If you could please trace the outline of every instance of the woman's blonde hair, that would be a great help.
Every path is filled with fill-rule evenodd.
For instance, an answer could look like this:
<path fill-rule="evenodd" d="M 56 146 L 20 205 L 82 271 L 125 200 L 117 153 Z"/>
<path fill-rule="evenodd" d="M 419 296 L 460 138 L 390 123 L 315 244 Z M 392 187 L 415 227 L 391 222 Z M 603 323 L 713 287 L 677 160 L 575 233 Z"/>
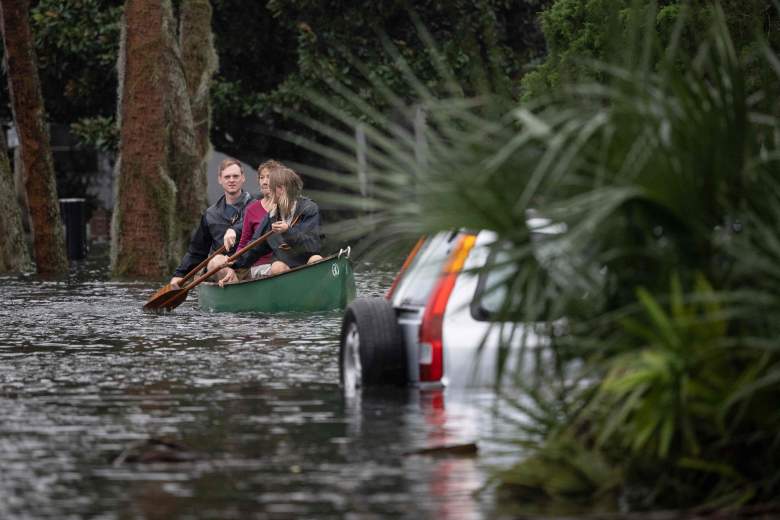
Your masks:
<path fill-rule="evenodd" d="M 303 182 L 299 175 L 291 169 L 287 167 L 274 169 L 270 172 L 269 181 L 269 185 L 271 190 L 274 195 L 276 205 L 283 217 L 289 217 L 293 205 L 300 194 L 303 186 Z M 286 196 L 281 197 L 276 196 L 276 188 L 280 186 L 284 187 Z"/>

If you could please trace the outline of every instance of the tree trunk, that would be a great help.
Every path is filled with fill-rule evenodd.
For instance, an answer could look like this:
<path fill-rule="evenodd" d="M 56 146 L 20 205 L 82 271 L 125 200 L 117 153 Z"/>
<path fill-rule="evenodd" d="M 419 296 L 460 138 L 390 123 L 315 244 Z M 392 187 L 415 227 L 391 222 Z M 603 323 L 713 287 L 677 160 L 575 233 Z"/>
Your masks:
<path fill-rule="evenodd" d="M 24 176 L 24 184 L 29 205 L 35 261 L 39 273 L 53 273 L 67 271 L 68 265 L 56 189 L 56 184 L 49 138 L 37 69 L 35 53 L 28 18 L 29 6 L 27 0 L 1 0 L 0 5 L 0 28 L 5 46 L 8 81 L 16 126 L 19 136 Z"/>
<path fill-rule="evenodd" d="M 176 212 L 176 227 L 174 231 L 173 252 L 180 257 L 186 249 L 192 231 L 199 221 L 200 215 L 206 205 L 206 180 L 196 139 L 195 126 L 188 90 L 188 86 L 181 49 L 177 41 L 172 38 L 166 52 L 168 73 L 168 101 L 166 107 L 166 116 L 169 122 L 170 134 L 170 174 L 177 187 Z M 180 16 L 189 18 L 188 2 L 184 1 L 180 7 Z M 180 24 L 180 32 L 186 28 Z"/>
<path fill-rule="evenodd" d="M 0 222 L 0 237 L 4 237 L 0 241 L 0 272 L 13 272 L 23 271 L 31 267 L 31 261 L 24 234 L 21 215 L 21 210 L 17 200 L 13 173 L 8 159 L 5 138 L 0 128 L 0 215 L 4 215 Z"/>
<path fill-rule="evenodd" d="M 209 90 L 211 78 L 217 68 L 217 59 L 211 28 L 212 9 L 208 0 L 183 0 L 180 6 L 179 44 L 170 46 L 170 86 L 169 119 L 171 123 L 171 175 L 177 187 L 177 215 L 174 248 L 175 253 L 179 256 L 186 250 L 192 231 L 199 222 L 201 214 L 207 203 L 207 161 L 210 150 L 209 132 L 210 122 Z"/>
<path fill-rule="evenodd" d="M 112 271 L 117 276 L 133 276 L 159 278 L 169 271 L 174 261 L 170 253 L 175 227 L 176 188 L 169 172 L 169 133 L 166 119 L 168 66 L 167 49 L 173 36 L 170 0 L 126 0 L 118 65 L 119 75 L 119 89 L 118 118 L 120 126 L 120 154 L 117 162 L 118 174 L 118 190 L 112 230 Z"/>
<path fill-rule="evenodd" d="M 218 70 L 218 58 L 214 45 L 212 29 L 212 9 L 209 0 L 183 0 L 180 9 L 180 23 L 179 38 L 183 64 L 195 129 L 195 138 L 201 158 L 205 161 L 211 149 L 210 138 L 211 107 L 210 102 L 210 88 L 213 75 Z"/>

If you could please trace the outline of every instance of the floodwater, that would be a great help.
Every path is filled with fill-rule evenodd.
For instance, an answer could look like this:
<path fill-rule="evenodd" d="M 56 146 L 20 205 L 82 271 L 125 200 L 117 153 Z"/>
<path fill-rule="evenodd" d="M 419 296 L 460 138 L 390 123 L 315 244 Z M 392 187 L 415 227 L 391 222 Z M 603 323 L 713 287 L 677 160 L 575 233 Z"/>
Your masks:
<path fill-rule="evenodd" d="M 67 278 L 51 280 L 15 275 L 0 278 L 0 518 L 219 518 L 494 518 L 493 498 L 486 481 L 500 445 L 493 440 L 498 431 L 490 411 L 491 395 L 478 392 L 457 396 L 411 389 L 387 389 L 346 399 L 339 386 L 338 346 L 341 312 L 304 315 L 210 314 L 197 309 L 195 292 L 173 313 L 159 315 L 142 312 L 142 304 L 160 284 L 109 281 L 104 248 L 95 248 L 87 260 L 75 264 Z M 358 295 L 382 295 L 392 280 L 391 273 L 357 265 Z M 478 456 L 442 456 L 410 453 L 425 447 L 477 442 Z M 148 454 L 153 439 L 176 443 L 168 452 L 176 461 L 133 462 L 133 456 Z"/>

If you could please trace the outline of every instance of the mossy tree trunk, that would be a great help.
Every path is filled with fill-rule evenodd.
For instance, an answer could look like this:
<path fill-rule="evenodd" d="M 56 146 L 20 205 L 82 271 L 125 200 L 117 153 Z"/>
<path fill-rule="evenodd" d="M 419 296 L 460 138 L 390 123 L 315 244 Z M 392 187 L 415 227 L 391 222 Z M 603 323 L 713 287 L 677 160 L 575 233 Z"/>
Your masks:
<path fill-rule="evenodd" d="M 168 272 L 173 261 L 171 253 L 176 202 L 176 187 L 169 173 L 169 128 L 166 120 L 168 64 L 167 50 L 173 33 L 171 7 L 169 0 L 126 0 L 118 64 L 119 84 L 118 120 L 120 125 L 117 200 L 112 227 L 112 269 L 115 276 L 159 278 Z"/>
<path fill-rule="evenodd" d="M 209 150 L 209 84 L 217 64 L 211 29 L 211 6 L 207 0 L 184 0 L 180 5 L 181 18 L 178 42 L 170 0 L 147 2 L 127 0 L 119 62 L 120 80 L 120 143 L 118 209 L 115 213 L 113 259 L 114 273 L 119 276 L 159 277 L 170 270 L 185 250 L 206 203 L 207 190 L 206 163 Z"/>
<path fill-rule="evenodd" d="M 208 0 L 183 0 L 180 9 L 180 23 L 179 38 L 183 65 L 194 123 L 196 141 L 199 153 L 205 162 L 210 151 L 211 145 L 209 136 L 211 119 L 210 90 L 212 78 L 218 67 L 218 58 L 214 44 L 212 29 L 212 8 Z"/>
<path fill-rule="evenodd" d="M 217 67 L 217 58 L 211 28 L 212 9 L 208 0 L 182 0 L 179 9 L 179 36 L 178 45 L 171 45 L 169 52 L 170 60 L 170 91 L 169 116 L 171 123 L 171 175 L 178 189 L 177 204 L 177 215 L 174 248 L 179 256 L 185 251 L 192 231 L 199 221 L 201 214 L 207 203 L 207 163 L 210 146 L 209 138 L 210 118 L 209 90 L 211 79 Z"/>
<path fill-rule="evenodd" d="M 0 5 L 0 30 L 3 36 L 9 91 L 11 96 L 14 118 L 20 141 L 24 185 L 29 205 L 35 262 L 38 273 L 59 273 L 68 269 L 63 230 L 61 222 L 49 136 L 37 68 L 35 52 L 28 19 L 29 5 L 28 0 L 1 0 Z"/>
<path fill-rule="evenodd" d="M 16 272 L 28 269 L 32 264 L 25 240 L 21 215 L 21 209 L 17 201 L 13 172 L 8 159 L 5 137 L 0 130 L 0 213 L 3 217 L 0 221 L 0 266 L 0 272 Z"/>
<path fill-rule="evenodd" d="M 199 171 L 200 161 L 195 138 L 195 128 L 183 63 L 182 53 L 177 40 L 172 34 L 166 46 L 167 88 L 166 117 L 169 122 L 170 136 L 170 175 L 177 187 L 176 216 L 172 247 L 174 254 L 179 257 L 184 252 L 191 232 L 198 221 L 199 216 L 206 203 L 206 190 L 205 179 Z M 170 23 L 175 23 L 171 18 Z M 184 8 L 182 3 L 180 10 Z"/>

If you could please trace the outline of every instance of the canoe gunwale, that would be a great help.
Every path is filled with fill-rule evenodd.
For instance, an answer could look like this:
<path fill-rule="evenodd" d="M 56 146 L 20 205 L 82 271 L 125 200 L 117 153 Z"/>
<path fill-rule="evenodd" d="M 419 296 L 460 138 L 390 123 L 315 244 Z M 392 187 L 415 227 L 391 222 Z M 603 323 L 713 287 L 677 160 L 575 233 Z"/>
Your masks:
<path fill-rule="evenodd" d="M 247 284 L 253 284 L 266 281 L 278 279 L 280 277 L 298 272 L 307 268 L 313 267 L 333 260 L 337 260 L 341 257 L 337 254 L 334 254 L 323 258 L 323 259 L 311 264 L 305 264 L 291 269 L 282 273 L 268 276 L 264 276 L 260 278 L 244 280 L 224 285 L 221 289 L 228 289 L 231 287 L 235 287 Z M 213 287 L 218 286 L 218 283 L 214 282 L 205 282 L 201 285 Z M 348 261 L 350 257 L 346 257 Z"/>

